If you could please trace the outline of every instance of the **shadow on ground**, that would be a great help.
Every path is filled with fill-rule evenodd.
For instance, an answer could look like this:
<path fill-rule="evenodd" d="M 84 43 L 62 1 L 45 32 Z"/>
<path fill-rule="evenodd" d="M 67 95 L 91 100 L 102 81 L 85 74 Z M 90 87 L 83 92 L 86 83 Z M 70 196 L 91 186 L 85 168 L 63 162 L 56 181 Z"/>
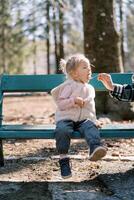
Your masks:
<path fill-rule="evenodd" d="M 48 187 L 48 183 L 46 182 L 11 182 L 13 181 L 6 182 L 2 182 L 1 180 L 0 185 L 0 199 L 3 200 L 50 200 L 52 199 L 51 192 L 49 192 Z"/>
<path fill-rule="evenodd" d="M 132 170 L 129 170 L 124 173 L 106 174 L 102 174 L 95 178 L 95 179 L 78 182 L 65 180 L 57 181 L 49 181 L 41 182 L 43 181 L 33 182 L 25 182 L 5 181 L 1 181 L 0 184 L 0 199 L 3 200 L 59 200 L 133 200 L 134 198 L 134 169 L 130 169 Z"/>

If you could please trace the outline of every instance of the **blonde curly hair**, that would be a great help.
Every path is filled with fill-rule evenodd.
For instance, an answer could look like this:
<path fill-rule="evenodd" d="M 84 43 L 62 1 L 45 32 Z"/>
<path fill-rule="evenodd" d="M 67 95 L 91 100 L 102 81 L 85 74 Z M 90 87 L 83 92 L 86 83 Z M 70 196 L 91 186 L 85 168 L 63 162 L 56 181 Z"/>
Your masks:
<path fill-rule="evenodd" d="M 71 56 L 67 59 L 67 61 L 63 59 L 60 60 L 60 68 L 63 72 L 64 73 L 67 75 L 71 75 L 71 73 L 75 71 L 79 65 L 80 64 L 84 62 L 86 62 L 89 66 L 90 64 L 89 58 L 88 60 L 83 54 L 76 54 Z"/>

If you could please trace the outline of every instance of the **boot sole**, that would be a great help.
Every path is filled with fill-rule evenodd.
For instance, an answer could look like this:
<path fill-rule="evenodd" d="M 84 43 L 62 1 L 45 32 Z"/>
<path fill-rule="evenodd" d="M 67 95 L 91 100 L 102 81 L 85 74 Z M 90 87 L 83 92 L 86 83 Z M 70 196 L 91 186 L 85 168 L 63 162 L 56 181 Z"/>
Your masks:
<path fill-rule="evenodd" d="M 63 179 L 66 179 L 72 177 L 72 174 L 71 174 L 67 176 L 62 176 Z"/>
<path fill-rule="evenodd" d="M 105 148 L 101 147 L 97 147 L 99 148 L 96 148 L 94 152 L 89 156 L 89 159 L 92 161 L 98 161 L 99 160 L 106 155 L 107 152 Z"/>

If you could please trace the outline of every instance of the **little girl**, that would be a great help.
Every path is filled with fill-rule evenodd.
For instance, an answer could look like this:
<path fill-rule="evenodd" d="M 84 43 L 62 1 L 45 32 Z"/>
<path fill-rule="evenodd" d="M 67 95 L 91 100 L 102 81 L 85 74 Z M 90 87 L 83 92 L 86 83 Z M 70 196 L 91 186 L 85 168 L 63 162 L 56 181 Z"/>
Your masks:
<path fill-rule="evenodd" d="M 91 66 L 89 60 L 85 56 L 80 54 L 81 55 L 73 55 L 66 61 L 62 59 L 60 62 L 60 65 L 64 71 L 67 76 L 67 80 L 62 84 L 52 90 L 51 93 L 56 103 L 57 107 L 56 114 L 55 113 L 56 125 L 55 133 L 56 141 L 56 146 L 57 150 L 60 155 L 60 159 L 59 162 L 61 171 L 61 175 L 63 178 L 67 178 L 71 176 L 71 170 L 69 161 L 69 157 L 67 156 L 70 145 L 70 140 L 74 130 L 79 131 L 81 135 L 83 135 L 89 147 L 90 151 L 89 159 L 92 161 L 96 161 L 100 159 L 106 155 L 106 149 L 102 145 L 100 139 L 100 135 L 98 129 L 96 125 L 96 115 L 94 97 L 95 99 L 95 93 L 94 89 L 88 82 L 90 79 L 92 74 L 91 70 Z"/>

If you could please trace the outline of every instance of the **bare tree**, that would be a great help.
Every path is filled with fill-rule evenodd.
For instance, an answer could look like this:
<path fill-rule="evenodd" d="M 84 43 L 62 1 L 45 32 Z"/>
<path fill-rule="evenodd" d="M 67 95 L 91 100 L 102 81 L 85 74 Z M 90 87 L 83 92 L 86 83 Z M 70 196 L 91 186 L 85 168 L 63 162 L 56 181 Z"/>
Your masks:
<path fill-rule="evenodd" d="M 6 34 L 7 24 L 8 16 L 7 18 L 8 14 L 7 11 L 8 5 L 8 1 L 6 1 L 2 0 L 1 3 L 0 9 L 1 13 L 1 32 L 0 30 L 1 34 L 0 32 L 1 39 L 1 43 L 0 41 L 1 45 L 1 56 L 2 54 L 1 58 L 2 72 L 6 73 L 7 69 L 6 64 Z"/>
<path fill-rule="evenodd" d="M 59 41 L 59 56 L 60 58 L 64 58 L 64 44 L 63 37 L 64 33 L 63 24 L 63 15 L 64 7 L 63 6 L 65 5 L 61 4 L 60 3 L 59 1 L 59 8 L 58 6 L 59 10 L 59 38 L 60 36 Z"/>
<path fill-rule="evenodd" d="M 35 12 L 36 5 L 35 4 L 35 0 L 33 0 L 33 5 L 32 20 L 33 26 L 32 30 L 33 34 L 33 73 L 36 74 L 37 73 L 37 69 L 35 68 L 37 68 L 36 64 L 37 56 L 37 50 L 36 37 L 36 33 L 35 35 L 36 29 L 36 19 L 35 15 L 36 11 Z"/>
<path fill-rule="evenodd" d="M 119 0 L 119 5 L 120 19 L 120 28 L 121 42 L 121 47 L 122 59 L 124 65 L 124 38 L 123 25 L 123 1 L 121 0 Z"/>
<path fill-rule="evenodd" d="M 50 74 L 50 41 L 49 37 L 50 31 L 50 12 L 49 14 L 50 10 L 50 5 L 49 0 L 47 0 L 46 4 L 47 18 L 47 25 L 46 29 L 47 37 L 46 43 L 47 49 L 47 73 Z"/>

